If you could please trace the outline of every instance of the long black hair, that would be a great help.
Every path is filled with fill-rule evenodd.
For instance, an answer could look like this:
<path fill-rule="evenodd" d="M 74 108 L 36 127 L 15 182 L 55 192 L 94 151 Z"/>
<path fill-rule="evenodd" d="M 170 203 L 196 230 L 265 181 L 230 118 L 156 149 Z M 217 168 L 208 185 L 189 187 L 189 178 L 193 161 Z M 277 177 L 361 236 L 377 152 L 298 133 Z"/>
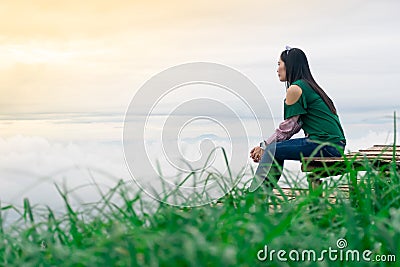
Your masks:
<path fill-rule="evenodd" d="M 307 82 L 310 86 L 322 99 L 333 113 L 337 115 L 337 112 L 333 102 L 321 87 L 317 84 L 312 75 L 309 66 L 307 58 L 305 54 L 301 49 L 296 48 L 292 48 L 282 52 L 280 58 L 284 62 L 286 69 L 286 84 L 287 88 L 294 82 L 298 80 L 303 80 Z"/>

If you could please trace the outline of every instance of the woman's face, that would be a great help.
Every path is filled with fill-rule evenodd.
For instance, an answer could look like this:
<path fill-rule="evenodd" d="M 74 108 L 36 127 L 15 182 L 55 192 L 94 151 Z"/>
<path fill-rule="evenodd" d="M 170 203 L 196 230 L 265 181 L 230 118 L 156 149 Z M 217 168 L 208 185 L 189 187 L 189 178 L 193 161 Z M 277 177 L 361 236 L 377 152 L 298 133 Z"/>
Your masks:
<path fill-rule="evenodd" d="M 278 65 L 278 70 L 277 68 L 278 77 L 281 82 L 285 82 L 287 80 L 286 77 L 286 72 L 285 63 L 280 59 L 279 58 Z"/>

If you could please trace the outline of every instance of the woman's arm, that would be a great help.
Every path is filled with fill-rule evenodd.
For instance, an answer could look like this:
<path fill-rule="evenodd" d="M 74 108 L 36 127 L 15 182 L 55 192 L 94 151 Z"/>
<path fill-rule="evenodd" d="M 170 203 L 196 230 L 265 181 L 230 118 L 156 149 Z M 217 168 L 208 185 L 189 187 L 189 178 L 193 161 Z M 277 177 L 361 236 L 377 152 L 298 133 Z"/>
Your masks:
<path fill-rule="evenodd" d="M 290 139 L 292 136 L 300 131 L 302 124 L 300 120 L 299 121 L 300 115 L 298 115 L 289 118 L 280 123 L 279 127 L 278 127 L 272 135 L 266 140 L 260 143 L 260 147 L 264 149 L 268 145 L 274 142 L 277 142 Z"/>
<path fill-rule="evenodd" d="M 265 141 L 260 143 L 260 147 L 264 149 L 268 145 L 272 143 L 290 139 L 293 135 L 300 131 L 301 127 L 300 115 L 295 115 L 283 121 L 272 135 Z M 296 103 L 302 95 L 302 89 L 297 85 L 291 85 L 287 90 L 286 94 L 285 103 L 288 105 L 292 105 Z"/>

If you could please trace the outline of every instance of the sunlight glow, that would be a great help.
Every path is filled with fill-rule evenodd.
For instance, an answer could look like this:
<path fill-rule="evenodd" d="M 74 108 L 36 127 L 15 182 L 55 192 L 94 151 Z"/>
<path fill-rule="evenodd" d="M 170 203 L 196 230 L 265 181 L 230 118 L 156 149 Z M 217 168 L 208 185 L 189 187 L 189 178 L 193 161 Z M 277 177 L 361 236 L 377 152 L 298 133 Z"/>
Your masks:
<path fill-rule="evenodd" d="M 29 45 L 14 45 L 7 49 L 10 54 L 11 60 L 15 62 L 19 62 L 29 64 L 41 63 L 54 62 L 64 62 L 76 55 L 76 52 L 58 50 L 50 48 L 42 48 L 36 47 Z"/>

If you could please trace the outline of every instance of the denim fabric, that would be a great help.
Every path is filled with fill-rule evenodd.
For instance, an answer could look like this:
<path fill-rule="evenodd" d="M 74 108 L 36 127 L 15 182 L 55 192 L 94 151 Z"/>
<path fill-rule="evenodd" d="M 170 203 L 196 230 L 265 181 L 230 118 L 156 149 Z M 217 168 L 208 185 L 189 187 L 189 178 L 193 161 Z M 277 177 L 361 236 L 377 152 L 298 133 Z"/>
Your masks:
<path fill-rule="evenodd" d="M 274 143 L 267 146 L 257 169 L 255 175 L 258 180 L 263 180 L 266 187 L 273 187 L 273 184 L 278 182 L 282 172 L 285 160 L 295 160 L 300 161 L 302 157 L 340 157 L 342 153 L 338 150 L 344 150 L 345 144 L 341 142 L 339 143 L 330 145 L 326 143 L 322 146 L 320 142 L 313 141 L 308 138 L 297 138 Z"/>

